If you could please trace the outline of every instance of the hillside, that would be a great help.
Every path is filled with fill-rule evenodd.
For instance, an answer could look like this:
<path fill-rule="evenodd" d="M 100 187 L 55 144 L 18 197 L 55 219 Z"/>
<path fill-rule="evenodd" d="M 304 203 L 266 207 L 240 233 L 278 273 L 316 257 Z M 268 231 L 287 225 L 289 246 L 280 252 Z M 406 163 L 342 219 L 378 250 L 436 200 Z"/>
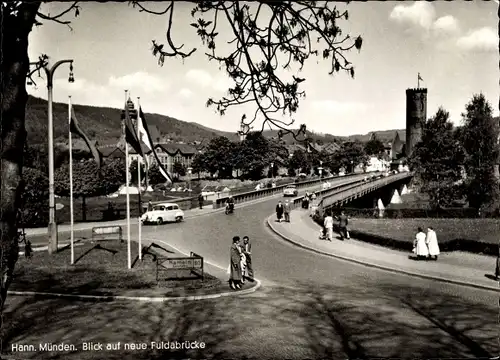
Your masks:
<path fill-rule="evenodd" d="M 102 107 L 96 107 L 84 105 L 74 105 L 75 114 L 82 128 L 92 139 L 97 139 L 101 145 L 105 144 L 116 143 L 121 134 L 120 119 L 122 109 L 117 109 Z M 182 121 L 168 116 L 146 113 L 148 123 L 156 126 L 163 138 L 186 142 L 201 141 L 223 135 L 233 140 L 237 139 L 236 134 L 208 128 L 195 123 Z M 26 126 L 29 144 L 37 144 L 46 142 L 47 134 L 47 114 L 48 108 L 46 100 L 29 96 L 26 109 Z M 61 103 L 53 103 L 54 137 L 56 142 L 66 142 L 68 131 L 68 111 L 67 104 Z"/>
<path fill-rule="evenodd" d="M 398 132 L 400 139 L 404 142 L 406 138 L 406 129 L 392 129 L 390 130 L 386 130 L 376 131 L 370 132 L 366 134 L 357 134 L 348 136 L 347 139 L 351 141 L 356 141 L 354 140 L 365 142 L 369 141 L 373 133 L 375 133 L 376 137 L 384 143 L 388 142 L 392 142 L 395 136 L 395 133 Z"/>

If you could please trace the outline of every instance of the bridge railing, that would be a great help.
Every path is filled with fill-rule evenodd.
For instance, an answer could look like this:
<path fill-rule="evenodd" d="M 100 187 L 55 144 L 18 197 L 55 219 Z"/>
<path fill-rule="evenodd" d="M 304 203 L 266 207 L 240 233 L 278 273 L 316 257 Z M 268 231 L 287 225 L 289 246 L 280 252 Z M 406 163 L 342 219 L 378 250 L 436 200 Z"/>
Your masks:
<path fill-rule="evenodd" d="M 338 204 L 356 197 L 358 197 L 371 192 L 382 187 L 386 186 L 391 183 L 405 179 L 413 176 L 413 174 L 408 172 L 392 175 L 363 184 L 354 184 L 348 187 L 345 187 L 336 193 L 323 197 L 318 206 L 321 216 L 325 210 Z"/>
<path fill-rule="evenodd" d="M 235 195 L 233 197 L 235 204 L 253 200 L 274 195 L 283 192 L 284 188 L 289 185 L 295 185 L 297 189 L 308 187 L 320 184 L 328 181 L 346 178 L 346 179 L 361 178 L 367 177 L 372 175 L 374 173 L 363 173 L 361 174 L 351 174 L 339 177 L 339 176 L 328 177 L 324 178 L 319 178 L 307 181 L 296 183 L 291 183 L 275 187 L 252 191 Z M 224 206 L 230 196 L 224 196 L 226 197 L 219 198 L 213 201 L 213 208 L 216 209 Z"/>

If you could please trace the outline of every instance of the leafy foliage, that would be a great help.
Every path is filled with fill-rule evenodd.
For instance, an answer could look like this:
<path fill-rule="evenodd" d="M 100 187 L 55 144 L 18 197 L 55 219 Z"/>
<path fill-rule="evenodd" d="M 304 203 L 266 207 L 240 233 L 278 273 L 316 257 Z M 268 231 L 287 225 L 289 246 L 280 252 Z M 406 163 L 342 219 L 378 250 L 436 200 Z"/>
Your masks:
<path fill-rule="evenodd" d="M 423 126 L 422 139 L 416 146 L 409 161 L 410 166 L 422 183 L 421 190 L 429 195 L 430 204 L 432 208 L 436 208 L 450 206 L 454 200 L 458 200 L 461 196 L 462 186 L 460 181 L 462 178 L 462 166 L 464 159 L 464 153 L 460 142 L 456 139 L 452 123 L 449 119 L 449 113 L 442 108 L 439 108 L 435 116 L 429 119 Z"/>
<path fill-rule="evenodd" d="M 293 172 L 297 172 L 302 173 L 309 174 L 311 170 L 311 165 L 307 157 L 307 153 L 299 149 L 295 151 L 294 151 L 291 158 L 290 158 L 288 162 L 288 166 L 289 172 L 293 169 Z"/>
<path fill-rule="evenodd" d="M 385 148 L 384 144 L 374 135 L 365 145 L 365 152 L 367 155 L 371 155 L 375 156 L 380 157 L 384 154 Z"/>
<path fill-rule="evenodd" d="M 125 181 L 125 167 L 121 159 L 116 159 L 105 163 L 100 173 L 94 160 L 83 160 L 73 163 L 73 197 L 85 197 L 100 196 L 115 192 Z M 65 164 L 68 166 L 62 166 L 56 170 L 54 177 L 55 193 L 61 196 L 69 196 L 70 192 L 69 171 L 69 164 Z"/>
<path fill-rule="evenodd" d="M 231 176 L 234 160 L 234 152 L 236 145 L 227 138 L 223 136 L 212 139 L 207 145 L 203 154 L 199 154 L 194 157 L 192 166 L 195 172 L 205 171 L 213 175 L 213 174 L 218 173 L 220 178 L 229 177 Z"/>
<path fill-rule="evenodd" d="M 156 185 L 165 183 L 166 181 L 165 177 L 162 175 L 157 164 L 155 162 L 154 164 L 150 166 L 147 173 L 148 175 L 148 181 L 150 185 Z"/>
<path fill-rule="evenodd" d="M 499 185 L 494 173 L 494 165 L 498 164 L 499 154 L 498 142 L 499 138 L 499 124 L 497 120 L 492 117 L 492 109 L 490 105 L 486 100 L 483 94 L 474 95 L 466 107 L 466 111 L 462 115 L 464 125 L 460 133 L 463 146 L 466 154 L 465 159 L 465 166 L 467 177 L 467 196 L 470 206 L 478 209 L 484 207 L 496 206 L 499 196 Z"/>
<path fill-rule="evenodd" d="M 24 189 L 22 197 L 21 218 L 21 223 L 26 227 L 46 226 L 48 222 L 49 197 L 49 193 L 48 189 L 49 185 L 48 177 L 41 171 L 37 169 L 27 167 L 23 169 L 23 173 Z"/>
<path fill-rule="evenodd" d="M 339 150 L 338 150 L 327 159 L 327 164 L 331 171 L 338 172 L 342 168 L 349 172 L 353 172 L 355 167 L 360 164 L 367 165 L 369 158 L 362 143 L 357 141 L 350 141 L 342 144 Z"/>
<path fill-rule="evenodd" d="M 130 177 L 131 184 L 137 185 L 138 181 L 138 161 L 136 160 L 132 160 L 129 165 Z M 141 164 L 140 174 L 141 180 L 141 182 L 144 181 L 146 173 L 146 169 L 144 164 Z"/>
<path fill-rule="evenodd" d="M 218 100 L 209 99 L 206 106 L 214 106 L 221 115 L 231 106 L 254 102 L 256 111 L 250 116 L 243 114 L 242 122 L 250 127 L 259 117 L 263 119 L 263 128 L 267 122 L 289 133 L 287 126 L 292 125 L 274 116 L 279 112 L 293 114 L 297 111 L 300 100 L 306 93 L 300 89 L 300 84 L 306 80 L 292 75 L 287 82 L 283 78 L 281 68 L 289 69 L 291 64 L 296 64 L 300 70 L 311 56 L 322 58 L 330 62 L 330 75 L 343 70 L 354 78 L 354 68 L 344 54 L 354 48 L 360 50 L 363 42 L 361 37 L 353 37 L 343 34 L 339 26 L 340 20 L 348 20 L 348 11 L 341 12 L 329 2 L 291 1 L 245 3 L 222 1 L 204 1 L 197 2 L 191 13 L 194 19 L 192 26 L 202 41 L 207 50 L 206 54 L 209 60 L 214 60 L 225 69 L 227 74 L 234 82 L 234 86 L 228 89 L 228 95 Z M 159 43 L 153 39 L 153 55 L 157 56 L 159 65 L 163 65 L 167 57 L 185 58 L 196 52 L 195 47 L 185 53 L 182 45 L 176 46 L 171 35 L 176 2 L 170 1 L 164 11 L 156 12 L 149 10 L 138 1 L 132 1 L 133 5 L 143 11 L 168 17 L 166 43 Z M 224 33 L 233 47 L 233 51 L 226 54 L 220 54 L 217 45 L 219 35 L 218 26 L 222 22 L 229 23 L 230 31 Z M 298 133 L 305 133 L 305 125 L 301 125 Z"/>
<path fill-rule="evenodd" d="M 186 174 L 186 169 L 184 165 L 183 164 L 179 162 L 175 162 L 173 165 L 173 172 L 178 176 L 185 176 Z"/>

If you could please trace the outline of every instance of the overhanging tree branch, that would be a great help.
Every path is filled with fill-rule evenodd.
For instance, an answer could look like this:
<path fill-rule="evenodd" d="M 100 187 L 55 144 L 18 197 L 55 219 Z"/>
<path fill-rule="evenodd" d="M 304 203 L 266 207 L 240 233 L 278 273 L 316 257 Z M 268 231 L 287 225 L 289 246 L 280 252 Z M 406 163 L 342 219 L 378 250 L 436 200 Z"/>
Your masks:
<path fill-rule="evenodd" d="M 245 104 L 254 103 L 256 108 L 251 117 L 242 117 L 243 124 L 249 126 L 259 119 L 263 120 L 263 130 L 266 123 L 271 124 L 282 130 L 282 134 L 291 133 L 295 137 L 306 130 L 302 124 L 298 132 L 288 129 L 295 121 L 286 122 L 274 116 L 279 112 L 291 116 L 298 110 L 300 100 L 306 96 L 305 91 L 300 89 L 300 84 L 306 79 L 290 75 L 287 82 L 279 72 L 281 68 L 289 70 L 292 64 L 297 64 L 299 72 L 311 56 L 330 61 L 330 75 L 343 70 L 354 78 L 354 68 L 344 54 L 354 48 L 360 50 L 362 45 L 362 38 L 343 35 L 337 22 L 348 19 L 348 12 L 339 10 L 329 2 L 299 1 L 259 1 L 255 2 L 229 1 L 191 1 L 195 4 L 191 14 L 195 20 L 191 25 L 208 50 L 205 54 L 209 60 L 215 60 L 233 81 L 233 86 L 228 89 L 227 94 L 217 100 L 209 98 L 206 106 L 214 106 L 219 114 L 224 115 L 229 107 Z M 141 12 L 168 16 L 166 40 L 163 45 L 153 40 L 153 55 L 158 57 L 158 64 L 163 65 L 166 57 L 179 57 L 183 59 L 195 53 L 195 48 L 186 53 L 181 51 L 182 46 L 176 46 L 171 34 L 174 5 L 172 1 L 163 12 L 150 10 L 136 1 L 132 1 L 133 5 L 139 7 Z M 221 22 L 221 15 L 229 25 L 232 32 L 227 42 L 233 49 L 229 52 L 222 55 L 216 45 L 218 36 L 217 27 Z"/>

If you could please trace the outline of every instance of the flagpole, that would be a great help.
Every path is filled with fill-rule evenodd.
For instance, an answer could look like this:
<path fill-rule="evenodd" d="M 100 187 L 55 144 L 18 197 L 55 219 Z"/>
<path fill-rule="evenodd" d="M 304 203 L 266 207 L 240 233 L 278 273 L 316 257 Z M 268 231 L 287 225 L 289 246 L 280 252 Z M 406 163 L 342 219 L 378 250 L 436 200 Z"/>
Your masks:
<path fill-rule="evenodd" d="M 130 219 L 130 200 L 129 187 L 130 183 L 129 164 L 129 153 L 128 144 L 126 140 L 125 129 L 123 134 L 125 146 L 126 168 L 126 199 L 127 207 L 126 205 L 127 227 L 127 241 L 128 263 L 128 269 L 131 269 L 131 242 Z M 127 105 L 127 94 L 128 90 L 125 90 L 125 108 Z"/>
<path fill-rule="evenodd" d="M 417 85 L 417 89 L 421 88 L 419 87 L 420 79 L 420 75 L 418 72 Z"/>
<path fill-rule="evenodd" d="M 141 189 L 140 185 L 141 179 L 141 167 L 139 161 L 139 153 L 137 160 L 138 167 L 137 165 L 138 179 L 138 200 L 139 206 L 138 229 L 138 241 L 139 259 L 142 260 L 142 238 L 141 217 L 142 213 L 141 194 Z M 139 125 L 140 117 L 139 113 L 140 105 L 140 97 L 137 97 L 137 119 L 136 124 L 137 138 L 140 140 L 141 137 L 139 131 Z"/>
<path fill-rule="evenodd" d="M 70 191 L 70 236 L 71 258 L 71 264 L 74 265 L 74 219 L 73 196 L 73 169 L 72 144 L 71 121 L 72 106 L 71 101 L 71 96 L 69 96 L 68 103 L 68 113 L 69 135 L 69 169 Z"/>

